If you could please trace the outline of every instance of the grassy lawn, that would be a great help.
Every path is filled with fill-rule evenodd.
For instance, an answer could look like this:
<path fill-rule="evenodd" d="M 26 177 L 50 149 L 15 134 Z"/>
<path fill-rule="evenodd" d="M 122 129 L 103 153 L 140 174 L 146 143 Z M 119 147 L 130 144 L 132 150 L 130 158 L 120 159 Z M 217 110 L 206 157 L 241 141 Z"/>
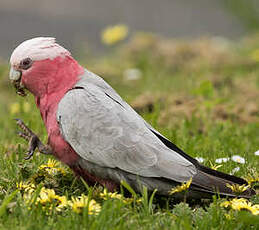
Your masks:
<path fill-rule="evenodd" d="M 191 41 L 168 40 L 146 34 L 137 34 L 125 44 L 112 48 L 109 56 L 94 58 L 81 58 L 80 63 L 92 71 L 100 75 L 114 87 L 124 99 L 132 105 L 147 121 L 191 156 L 202 158 L 204 165 L 256 182 L 251 185 L 258 190 L 259 170 L 259 156 L 255 154 L 259 147 L 259 36 L 251 36 L 235 43 L 222 39 L 211 39 L 203 38 Z M 0 174 L 0 229 L 165 229 L 259 229 L 259 216 L 254 215 L 248 210 L 235 210 L 229 207 L 223 207 L 222 203 L 227 200 L 216 196 L 211 201 L 203 200 L 199 202 L 176 202 L 173 197 L 167 198 L 148 195 L 143 187 L 143 194 L 133 194 L 127 197 L 123 194 L 127 190 L 123 185 L 119 194 L 107 194 L 101 186 L 89 187 L 79 178 L 75 178 L 72 172 L 66 166 L 54 161 L 52 157 L 36 154 L 29 160 L 23 160 L 28 144 L 19 138 L 14 118 L 20 118 L 46 142 L 48 137 L 31 95 L 25 98 L 18 97 L 8 80 L 8 65 L 2 61 L 0 65 Z M 258 194 L 250 200 L 251 205 L 259 204 Z M 231 159 L 234 155 L 238 155 L 243 163 L 236 162 Z M 218 163 L 218 158 L 229 158 L 226 162 Z"/>

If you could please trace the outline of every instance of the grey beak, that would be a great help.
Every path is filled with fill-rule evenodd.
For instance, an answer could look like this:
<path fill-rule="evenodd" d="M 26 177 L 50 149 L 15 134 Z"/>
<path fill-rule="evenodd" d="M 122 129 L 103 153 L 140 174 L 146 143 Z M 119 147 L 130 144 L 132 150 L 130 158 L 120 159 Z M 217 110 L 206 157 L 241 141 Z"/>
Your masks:
<path fill-rule="evenodd" d="M 15 68 L 11 67 L 9 75 L 9 78 L 16 89 L 17 94 L 22 96 L 26 96 L 25 89 L 24 91 L 24 86 L 21 82 L 22 72 L 14 69 Z"/>
<path fill-rule="evenodd" d="M 9 79 L 12 81 L 16 81 L 20 80 L 22 74 L 21 73 L 21 72 L 16 70 L 12 67 L 11 67 L 9 75 Z"/>

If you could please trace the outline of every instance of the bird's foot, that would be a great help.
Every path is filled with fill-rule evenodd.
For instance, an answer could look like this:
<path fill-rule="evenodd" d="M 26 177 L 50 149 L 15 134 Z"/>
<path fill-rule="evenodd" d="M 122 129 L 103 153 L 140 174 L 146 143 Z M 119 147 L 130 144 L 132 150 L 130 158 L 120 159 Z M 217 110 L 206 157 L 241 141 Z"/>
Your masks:
<path fill-rule="evenodd" d="M 37 135 L 32 132 L 24 123 L 21 119 L 15 119 L 17 124 L 22 130 L 22 132 L 20 131 L 19 130 L 18 135 L 24 139 L 29 142 L 29 146 L 28 151 L 26 154 L 25 160 L 26 160 L 30 159 L 33 155 L 36 148 L 38 148 L 39 152 L 43 153 L 44 154 L 51 154 L 52 152 L 51 147 L 47 145 L 44 145 L 37 136 Z"/>

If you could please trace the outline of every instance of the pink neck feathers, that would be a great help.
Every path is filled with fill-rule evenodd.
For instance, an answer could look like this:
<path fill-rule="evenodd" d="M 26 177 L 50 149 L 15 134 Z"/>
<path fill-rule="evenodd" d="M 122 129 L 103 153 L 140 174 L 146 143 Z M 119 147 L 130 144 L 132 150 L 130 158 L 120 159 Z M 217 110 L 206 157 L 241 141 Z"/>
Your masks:
<path fill-rule="evenodd" d="M 66 92 L 74 86 L 79 79 L 79 76 L 84 73 L 84 68 L 77 63 L 72 57 L 67 56 L 65 59 L 62 57 L 55 58 L 54 60 L 47 60 L 39 61 L 34 63 L 33 79 L 36 80 L 28 79 L 24 78 L 24 82 L 27 88 L 35 95 L 36 103 L 40 110 L 42 117 L 49 133 L 49 127 L 53 126 L 56 121 L 56 112 L 59 101 L 62 99 Z M 40 68 L 36 68 L 38 64 Z"/>

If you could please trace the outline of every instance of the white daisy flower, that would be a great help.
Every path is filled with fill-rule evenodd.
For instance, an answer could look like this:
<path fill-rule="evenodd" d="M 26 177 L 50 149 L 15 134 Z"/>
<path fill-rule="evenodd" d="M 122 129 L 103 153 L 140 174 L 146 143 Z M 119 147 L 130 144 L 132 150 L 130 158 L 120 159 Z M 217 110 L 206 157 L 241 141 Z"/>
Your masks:
<path fill-rule="evenodd" d="M 125 80 L 131 81 L 133 80 L 137 80 L 141 78 L 142 74 L 142 73 L 139 69 L 133 68 L 129 69 L 126 69 L 123 74 Z"/>
<path fill-rule="evenodd" d="M 203 163 L 204 162 L 204 158 L 200 157 L 195 157 L 195 158 L 199 163 Z"/>
<path fill-rule="evenodd" d="M 231 172 L 230 174 L 232 175 L 239 171 L 240 169 L 240 167 L 235 167 Z"/>
<path fill-rule="evenodd" d="M 254 154 L 257 156 L 259 156 L 259 150 L 257 150 Z"/>
<path fill-rule="evenodd" d="M 238 155 L 234 155 L 231 157 L 232 161 L 243 164 L 245 163 L 245 159 L 242 157 Z"/>
<path fill-rule="evenodd" d="M 218 158 L 214 161 L 219 164 L 224 163 L 225 163 L 231 159 L 229 157 L 226 157 L 222 158 Z"/>

